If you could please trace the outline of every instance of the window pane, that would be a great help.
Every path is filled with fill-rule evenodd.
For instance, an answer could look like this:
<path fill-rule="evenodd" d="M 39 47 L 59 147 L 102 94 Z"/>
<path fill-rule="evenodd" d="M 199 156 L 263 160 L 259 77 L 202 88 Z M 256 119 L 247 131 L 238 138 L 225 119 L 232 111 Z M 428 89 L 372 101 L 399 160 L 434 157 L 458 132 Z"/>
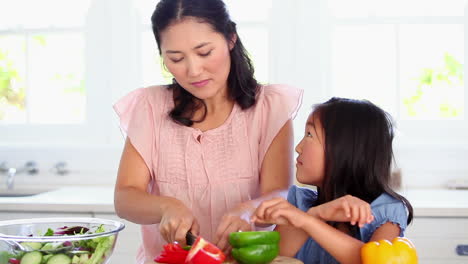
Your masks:
<path fill-rule="evenodd" d="M 253 1 L 247 0 L 224 0 L 227 7 L 229 13 L 233 21 L 237 23 L 249 21 L 250 22 L 261 22 L 265 21 L 269 18 L 271 6 L 271 0 L 257 0 Z M 136 7 L 140 14 L 142 24 L 150 24 L 150 18 L 159 0 L 135 0 Z"/>
<path fill-rule="evenodd" d="M 242 27 L 242 26 L 238 28 L 238 33 L 241 38 L 243 44 L 249 54 L 254 66 L 255 72 L 255 76 L 258 81 L 262 83 L 268 83 L 269 81 L 268 71 L 269 55 L 269 36 L 266 27 Z"/>
<path fill-rule="evenodd" d="M 5 123 L 22 123 L 26 122 L 25 97 L 26 84 L 25 61 L 25 39 L 23 36 L 13 35 L 0 36 L 0 124 Z"/>
<path fill-rule="evenodd" d="M 359 99 L 367 99 L 380 106 L 387 111 L 394 115 L 396 114 L 396 105 L 397 101 L 396 96 L 396 57 L 394 33 L 394 27 L 390 25 L 366 25 L 362 26 L 340 26 L 335 29 L 333 33 L 332 44 L 332 95 L 335 96 Z"/>
<path fill-rule="evenodd" d="M 83 26 L 85 21 L 85 16 L 90 4 L 91 0 L 69 0 L 65 1 L 61 0 L 42 0 L 38 1 L 24 0 L 16 0 L 14 1 L 2 1 L 2 13 L 0 17 L 0 29 L 34 28 L 57 27 L 76 27 Z"/>
<path fill-rule="evenodd" d="M 401 64 L 400 68 L 401 84 L 401 112 L 402 118 L 411 119 L 463 119 L 464 97 L 463 74 L 464 46 L 463 25 L 402 25 L 400 41 L 401 49 Z"/>
<path fill-rule="evenodd" d="M 28 109 L 31 123 L 51 124 L 52 123 L 80 123 L 85 121 L 85 109 L 86 101 L 84 79 L 83 73 L 84 69 L 84 39 L 82 33 L 63 33 L 61 34 L 48 34 L 34 35 L 28 39 L 30 47 L 29 54 L 29 73 L 30 87 L 28 90 Z"/>
<path fill-rule="evenodd" d="M 376 15 L 379 16 L 464 16 L 464 9 L 466 2 L 466 0 L 394 0 L 375 0 L 376 4 Z"/>
<path fill-rule="evenodd" d="M 346 0 L 329 0 L 327 2 L 329 10 L 332 16 L 339 18 L 367 17 L 372 13 L 374 0 L 356 0 L 352 1 Z"/>
<path fill-rule="evenodd" d="M 134 3 L 135 7 L 139 13 L 140 17 L 140 21 L 142 25 L 151 25 L 151 16 L 154 11 L 157 4 L 158 4 L 159 0 L 135 0 Z"/>
<path fill-rule="evenodd" d="M 142 76 L 143 81 L 142 86 L 156 85 L 167 84 L 172 82 L 172 76 L 169 72 L 164 70 L 155 39 L 153 33 L 149 30 L 142 33 L 142 61 L 143 65 L 142 70 L 143 71 Z"/>
<path fill-rule="evenodd" d="M 464 10 L 467 0 L 384 0 L 357 0 L 353 1 L 345 0 L 329 0 L 328 3 L 329 8 L 332 15 L 338 18 L 354 18 L 374 16 L 380 17 L 381 16 L 464 16 Z"/>
<path fill-rule="evenodd" d="M 272 5 L 271 0 L 257 0 L 253 1 L 249 0 L 223 0 L 226 4 L 229 13 L 233 21 L 237 23 L 242 22 L 250 21 L 263 22 L 269 19 L 270 14 L 271 6 Z"/>
<path fill-rule="evenodd" d="M 271 5 L 271 0 L 252 1 L 237 1 L 225 1 L 228 6 L 228 11 L 241 14 L 239 18 L 232 17 L 237 22 L 242 21 L 247 23 L 237 23 L 238 32 L 245 47 L 249 53 L 255 68 L 255 76 L 259 82 L 265 83 L 268 82 L 269 44 L 269 39 L 268 24 L 266 20 L 269 16 L 269 8 Z M 169 72 L 165 71 L 162 67 L 156 43 L 153 34 L 150 29 L 143 30 L 142 37 L 142 42 L 143 86 L 170 83 L 172 78 Z M 156 5 L 154 1 L 141 0 L 137 0 L 137 4 L 142 18 L 142 23 L 149 24 L 149 18 Z M 250 12 L 246 9 L 242 9 L 248 4 Z M 254 24 L 250 24 L 250 22 L 260 22 Z M 244 10 L 243 14 L 240 10 Z"/>

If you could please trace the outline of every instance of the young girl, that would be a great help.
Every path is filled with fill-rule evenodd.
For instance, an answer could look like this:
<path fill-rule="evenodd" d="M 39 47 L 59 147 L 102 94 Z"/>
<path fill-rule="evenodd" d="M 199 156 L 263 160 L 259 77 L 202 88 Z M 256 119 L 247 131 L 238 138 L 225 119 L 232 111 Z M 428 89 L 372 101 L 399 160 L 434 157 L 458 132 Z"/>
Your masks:
<path fill-rule="evenodd" d="M 289 189 L 288 200 L 277 198 L 263 202 L 257 209 L 251 219 L 257 223 L 270 223 L 277 224 L 276 229 L 281 233 L 280 256 L 294 256 L 306 263 L 361 263 L 360 250 L 363 243 L 384 239 L 391 240 L 395 237 L 402 236 L 406 227 L 412 221 L 412 207 L 408 201 L 389 187 L 391 166 L 393 155 L 392 149 L 393 129 L 390 116 L 371 102 L 338 98 L 334 98 L 317 106 L 307 120 L 304 137 L 295 149 L 298 153 L 296 179 L 301 183 L 317 186 L 317 191 L 293 186 Z"/>

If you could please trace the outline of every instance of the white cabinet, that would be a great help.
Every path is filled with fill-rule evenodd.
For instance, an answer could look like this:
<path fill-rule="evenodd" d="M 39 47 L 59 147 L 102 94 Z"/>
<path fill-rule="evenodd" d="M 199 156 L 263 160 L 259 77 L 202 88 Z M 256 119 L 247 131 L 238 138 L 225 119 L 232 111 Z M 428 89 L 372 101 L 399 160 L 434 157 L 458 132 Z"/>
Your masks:
<path fill-rule="evenodd" d="M 116 220 L 125 223 L 125 229 L 120 232 L 118 236 L 117 242 L 113 253 L 110 260 L 110 264 L 127 264 L 136 263 L 136 257 L 138 249 L 141 244 L 140 226 L 120 218 L 114 214 L 95 213 L 97 214 L 93 215 L 97 218 Z"/>
<path fill-rule="evenodd" d="M 461 256 L 457 254 L 456 249 L 458 245 L 468 245 L 468 218 L 433 217 L 416 217 L 406 231 L 405 236 L 411 239 L 415 243 L 419 258 L 419 263 L 430 264 L 464 264 L 468 263 L 468 256 Z"/>

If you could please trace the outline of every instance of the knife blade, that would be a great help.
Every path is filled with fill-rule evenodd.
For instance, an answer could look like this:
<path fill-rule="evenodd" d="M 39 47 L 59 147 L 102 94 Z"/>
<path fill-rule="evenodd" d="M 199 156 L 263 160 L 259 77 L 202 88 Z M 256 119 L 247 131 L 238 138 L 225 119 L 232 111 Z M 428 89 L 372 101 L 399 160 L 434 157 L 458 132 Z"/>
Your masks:
<path fill-rule="evenodd" d="M 186 235 L 186 244 L 190 246 L 193 245 L 197 238 L 197 236 L 196 236 L 189 230 Z"/>

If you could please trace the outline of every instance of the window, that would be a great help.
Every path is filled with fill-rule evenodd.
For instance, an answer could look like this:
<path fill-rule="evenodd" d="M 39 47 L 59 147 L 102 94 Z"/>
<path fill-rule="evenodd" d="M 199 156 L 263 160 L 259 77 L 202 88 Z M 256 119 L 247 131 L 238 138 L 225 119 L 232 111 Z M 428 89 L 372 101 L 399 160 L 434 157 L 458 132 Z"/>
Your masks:
<path fill-rule="evenodd" d="M 302 1 L 298 0 L 225 0 L 233 20 L 237 23 L 238 33 L 254 62 L 256 78 L 262 83 L 285 83 L 305 89 L 302 108 L 294 123 L 297 143 L 300 139 L 306 119 L 312 105 L 335 96 L 370 99 L 395 116 L 400 133 L 398 137 L 408 146 L 404 151 L 407 169 L 421 176 L 418 185 L 439 183 L 448 171 L 453 175 L 465 175 L 468 170 L 466 163 L 468 141 L 467 96 L 464 80 L 466 53 L 467 0 L 359 0 L 353 1 L 337 0 Z M 0 154 L 11 164 L 26 159 L 48 160 L 50 164 L 62 160 L 69 162 L 72 170 L 75 166 L 93 171 L 108 170 L 114 176 L 123 141 L 116 116 L 111 107 L 119 98 L 138 87 L 171 82 L 171 76 L 162 69 L 149 19 L 158 0 L 122 0 L 117 4 L 110 0 L 43 0 L 39 1 L 17 0 L 7 2 L 0 19 Z M 442 151 L 432 145 L 443 146 Z"/>
<path fill-rule="evenodd" d="M 3 12 L 0 21 L 0 124 L 65 124 L 69 123 L 77 124 L 85 122 L 86 106 L 86 92 L 84 78 L 84 20 L 90 1 L 70 1 L 66 2 L 53 0 L 34 2 L 22 0 L 23 1 L 9 1 L 8 6 L 8 12 Z"/>
<path fill-rule="evenodd" d="M 465 115 L 466 98 L 464 81 L 465 39 L 464 34 L 466 20 L 464 16 L 466 0 L 456 0 L 450 1 L 434 0 L 392 1 L 388 0 L 351 2 L 343 0 L 328 0 L 326 4 L 330 33 L 330 64 L 328 76 L 331 96 L 337 96 L 371 100 L 389 112 L 396 119 L 403 139 L 410 143 L 447 142 L 457 140 L 467 141 L 464 135 L 468 130 L 468 122 Z"/>
<path fill-rule="evenodd" d="M 366 5 L 351 4 L 347 1 L 331 0 L 329 6 L 331 15 L 332 45 L 332 83 L 333 95 L 371 99 L 400 119 L 409 120 L 435 120 L 464 119 L 463 65 L 464 55 L 464 27 L 463 12 L 465 1 L 390 1 L 384 0 L 367 2 L 357 1 Z"/>
<path fill-rule="evenodd" d="M 248 1 L 249 8 L 245 8 L 246 1 L 226 0 L 225 3 L 233 21 L 237 23 L 237 31 L 246 49 L 251 56 L 255 69 L 255 75 L 258 81 L 266 84 L 269 80 L 269 59 L 269 22 L 270 16 L 271 0 Z M 169 72 L 164 70 L 151 27 L 151 23 L 150 18 L 158 1 L 138 1 L 138 9 L 140 14 L 141 22 L 141 43 L 142 73 L 141 86 L 170 83 L 172 78 Z"/>

